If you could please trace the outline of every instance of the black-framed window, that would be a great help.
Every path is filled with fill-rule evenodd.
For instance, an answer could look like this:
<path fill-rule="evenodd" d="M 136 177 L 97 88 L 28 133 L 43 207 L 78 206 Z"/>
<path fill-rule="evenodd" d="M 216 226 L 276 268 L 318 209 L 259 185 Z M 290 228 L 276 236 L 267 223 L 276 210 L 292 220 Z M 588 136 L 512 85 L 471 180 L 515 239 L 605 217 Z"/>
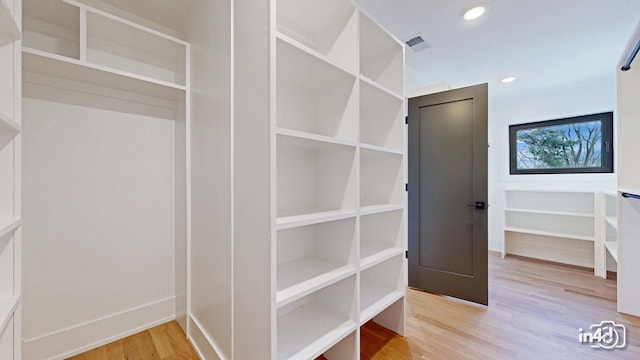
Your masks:
<path fill-rule="evenodd" d="M 509 126 L 510 158 L 510 174 L 556 174 L 579 173 L 613 173 L 613 112 L 595 114 Z"/>

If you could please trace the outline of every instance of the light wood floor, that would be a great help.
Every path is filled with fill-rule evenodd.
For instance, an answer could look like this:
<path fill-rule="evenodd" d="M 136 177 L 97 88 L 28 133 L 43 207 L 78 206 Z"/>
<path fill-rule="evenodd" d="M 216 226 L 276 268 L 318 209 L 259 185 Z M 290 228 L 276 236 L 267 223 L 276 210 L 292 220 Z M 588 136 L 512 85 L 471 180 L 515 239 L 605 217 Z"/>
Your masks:
<path fill-rule="evenodd" d="M 402 338 L 374 323 L 370 322 L 361 329 L 361 360 L 485 359 L 492 360 L 511 359 L 640 359 L 640 318 L 616 313 L 616 279 L 604 280 L 593 276 L 593 271 L 509 256 L 504 260 L 494 253 L 490 253 L 489 308 L 450 298 L 409 289 L 407 293 L 407 318 L 406 337 Z M 172 322 L 72 358 L 73 360 L 170 359 L 197 359 L 177 323 Z M 592 324 L 604 320 L 612 320 L 625 325 L 627 329 L 627 348 L 622 350 L 597 350 L 578 342 L 578 328 L 586 329 Z"/>

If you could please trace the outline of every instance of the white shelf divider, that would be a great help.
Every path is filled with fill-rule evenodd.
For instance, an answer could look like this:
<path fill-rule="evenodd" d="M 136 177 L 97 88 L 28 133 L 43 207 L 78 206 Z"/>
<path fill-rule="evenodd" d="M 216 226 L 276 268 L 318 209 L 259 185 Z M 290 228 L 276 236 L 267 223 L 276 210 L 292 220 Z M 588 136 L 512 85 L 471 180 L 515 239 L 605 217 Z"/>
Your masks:
<path fill-rule="evenodd" d="M 358 143 L 348 140 L 346 140 L 333 137 L 320 135 L 312 133 L 283 128 L 276 128 L 276 134 L 280 135 L 310 140 L 323 142 L 331 144 L 343 145 L 348 146 L 356 147 Z"/>
<path fill-rule="evenodd" d="M 380 263 L 399 255 L 403 254 L 406 250 L 403 248 L 390 248 L 383 245 L 377 244 L 368 244 L 366 245 L 361 245 L 361 255 L 365 255 L 360 259 L 360 270 L 365 270 Z"/>
<path fill-rule="evenodd" d="M 564 216 L 585 217 L 589 217 L 593 218 L 595 215 L 592 213 L 585 213 L 575 212 L 563 211 L 541 210 L 526 209 L 522 208 L 523 209 L 517 208 L 506 208 L 505 211 L 508 212 L 529 213 L 532 214 L 542 214 L 553 215 Z"/>
<path fill-rule="evenodd" d="M 617 217 L 613 216 L 606 216 L 605 219 L 606 223 L 607 223 L 612 227 L 617 230 Z"/>
<path fill-rule="evenodd" d="M 276 301 L 277 307 L 281 307 L 322 288 L 355 274 L 356 268 L 352 265 L 341 265 L 327 261 L 325 261 L 315 258 L 310 257 L 282 265 L 278 267 L 278 284 L 286 284 L 284 289 L 280 290 L 276 293 Z"/>
<path fill-rule="evenodd" d="M 21 36 L 21 32 L 19 27 L 13 15 L 6 2 L 7 1 L 2 0 L 0 3 L 0 47 L 14 42 L 20 40 Z"/>
<path fill-rule="evenodd" d="M 368 144 L 364 143 L 360 143 L 360 147 L 363 149 L 371 150 L 386 153 L 401 155 L 404 155 L 404 150 L 400 149 L 386 147 Z"/>
<path fill-rule="evenodd" d="M 386 204 L 382 205 L 372 205 L 360 207 L 359 213 L 361 216 L 381 213 L 399 210 L 404 209 L 404 205 L 389 205 Z"/>
<path fill-rule="evenodd" d="M 1 238 L 12 232 L 17 229 L 20 225 L 21 223 L 20 219 L 14 219 L 5 224 L 0 224 L 0 238 Z"/>
<path fill-rule="evenodd" d="M 20 132 L 21 130 L 21 126 L 10 117 L 6 114 L 0 111 L 0 132 L 12 132 L 10 133 L 16 134 Z"/>
<path fill-rule="evenodd" d="M 20 302 L 20 296 L 10 296 L 8 297 L 0 298 L 0 333 L 4 332 L 4 331 L 15 311 Z"/>
<path fill-rule="evenodd" d="M 277 230 L 287 229 L 301 226 L 317 224 L 337 220 L 351 218 L 357 216 L 357 212 L 353 210 L 336 210 L 334 211 L 326 211 L 290 216 L 288 216 L 277 218 L 276 223 Z"/>

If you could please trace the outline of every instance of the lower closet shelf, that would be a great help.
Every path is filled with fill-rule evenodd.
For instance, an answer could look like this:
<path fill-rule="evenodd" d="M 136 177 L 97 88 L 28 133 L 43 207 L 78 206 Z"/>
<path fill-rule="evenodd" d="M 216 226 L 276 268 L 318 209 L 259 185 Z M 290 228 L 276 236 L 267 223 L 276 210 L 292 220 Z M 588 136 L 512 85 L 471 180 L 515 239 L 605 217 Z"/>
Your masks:
<path fill-rule="evenodd" d="M 364 243 L 364 241 L 361 245 L 361 255 L 360 266 L 361 270 L 368 268 L 402 253 L 406 250 L 405 249 L 393 247 L 384 244 L 370 243 Z"/>
<path fill-rule="evenodd" d="M 313 359 L 320 355 L 329 348 L 341 340 L 350 333 L 354 331 L 357 327 L 355 322 L 338 315 L 317 304 L 311 303 L 294 310 L 278 319 L 278 359 Z"/>
<path fill-rule="evenodd" d="M 607 250 L 613 259 L 617 262 L 618 260 L 618 245 L 617 241 L 605 241 L 604 243 Z"/>
<path fill-rule="evenodd" d="M 382 286 L 368 282 L 363 282 L 361 286 L 361 311 L 360 322 L 363 324 L 369 321 L 379 313 L 404 296 L 402 292 L 397 290 L 392 290 L 387 287 Z"/>

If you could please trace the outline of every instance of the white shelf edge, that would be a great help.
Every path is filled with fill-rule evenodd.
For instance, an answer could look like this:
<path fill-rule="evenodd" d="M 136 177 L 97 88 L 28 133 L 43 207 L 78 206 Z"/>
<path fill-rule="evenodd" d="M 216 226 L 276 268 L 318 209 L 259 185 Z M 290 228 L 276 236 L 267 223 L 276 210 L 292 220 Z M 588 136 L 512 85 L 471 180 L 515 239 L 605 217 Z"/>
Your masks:
<path fill-rule="evenodd" d="M 360 259 L 360 271 L 363 271 L 367 269 L 385 261 L 399 255 L 403 254 L 406 250 L 402 248 L 397 248 L 391 247 L 370 255 L 364 258 Z"/>
<path fill-rule="evenodd" d="M 119 17 L 108 12 L 101 10 L 80 2 L 73 0 L 61 0 L 70 5 L 77 7 L 86 9 L 87 11 L 110 19 L 119 22 L 123 24 L 165 39 L 185 46 L 188 45 L 188 42 L 167 34 L 144 26 L 136 23 L 132 21 Z"/>
<path fill-rule="evenodd" d="M 605 219 L 606 223 L 607 223 L 615 229 L 617 230 L 617 218 L 612 216 L 606 216 Z"/>
<path fill-rule="evenodd" d="M 19 27 L 11 11 L 8 6 L 4 0 L 0 1 L 0 27 L 2 28 L 1 32 L 8 34 L 9 41 L 5 44 L 0 45 L 5 45 L 20 40 L 22 35 Z M 1 37 L 5 36 L 0 36 Z"/>
<path fill-rule="evenodd" d="M 312 133 L 289 129 L 278 127 L 276 130 L 276 134 L 286 136 L 299 138 L 303 139 L 323 142 L 333 144 L 355 147 L 357 146 L 357 142 L 353 141 L 320 135 Z"/>
<path fill-rule="evenodd" d="M 345 265 L 306 280 L 300 283 L 285 289 L 276 292 L 276 308 L 279 308 L 310 294 L 333 284 L 355 274 L 356 272 L 356 267 L 352 265 Z"/>
<path fill-rule="evenodd" d="M 11 296 L 0 298 L 0 334 L 4 331 L 15 311 L 17 307 L 20 302 L 20 295 Z"/>
<path fill-rule="evenodd" d="M 393 154 L 401 155 L 405 155 L 404 150 L 400 149 L 392 148 L 364 143 L 360 143 L 360 147 L 363 149 L 388 153 Z"/>
<path fill-rule="evenodd" d="M 27 47 L 22 48 L 23 53 L 46 58 L 53 60 L 62 62 L 77 66 L 83 67 L 94 70 L 109 73 L 120 76 L 161 86 L 180 91 L 187 91 L 185 86 L 160 80 L 124 71 L 119 70 L 104 66 L 59 55 Z"/>
<path fill-rule="evenodd" d="M 394 291 L 386 295 L 382 298 L 376 301 L 371 305 L 365 309 L 360 312 L 360 325 L 363 325 L 374 317 L 380 313 L 385 310 L 394 303 L 405 296 L 402 291 L 394 290 Z"/>
<path fill-rule="evenodd" d="M 21 126 L 14 120 L 6 114 L 4 112 L 0 111 L 0 131 L 7 130 L 16 134 L 20 132 L 21 130 Z"/>
<path fill-rule="evenodd" d="M 276 30 L 276 38 L 304 52 L 309 55 L 314 57 L 334 67 L 339 70 L 344 72 L 356 78 L 357 77 L 356 73 L 352 70 L 350 70 L 339 64 L 335 62 L 328 57 L 307 46 L 288 36 Z"/>
<path fill-rule="evenodd" d="M 507 212 L 528 213 L 535 214 L 558 215 L 562 216 L 585 217 L 589 217 L 593 218 L 596 215 L 589 213 L 585 213 L 573 212 L 563 211 L 541 210 L 528 209 L 516 208 L 505 208 L 506 213 Z"/>
<path fill-rule="evenodd" d="M 603 191 L 604 194 L 608 196 L 615 197 L 617 198 L 617 192 L 615 191 L 611 191 L 607 190 L 609 191 Z"/>
<path fill-rule="evenodd" d="M 595 238 L 592 236 L 587 236 L 572 234 L 567 234 L 536 230 L 532 229 L 519 228 L 513 227 L 505 227 L 505 231 L 515 232 L 522 233 L 545 236 L 563 238 L 578 240 L 589 241 L 595 241 Z"/>
<path fill-rule="evenodd" d="M 359 215 L 363 216 L 376 214 L 381 213 L 394 211 L 399 210 L 403 210 L 405 206 L 401 205 L 383 204 L 385 205 L 379 205 L 365 206 L 360 208 L 359 211 Z"/>
<path fill-rule="evenodd" d="M 404 97 L 393 91 L 389 89 L 383 85 L 371 79 L 365 75 L 363 74 L 359 74 L 358 78 L 362 81 L 386 93 L 387 94 L 392 96 L 399 100 L 404 101 Z"/>
<path fill-rule="evenodd" d="M 322 223 L 356 217 L 358 212 L 354 210 L 337 210 L 335 211 L 328 211 L 283 217 L 276 218 L 276 230 L 282 230 L 297 227 Z"/>
<path fill-rule="evenodd" d="M 8 224 L 4 225 L 0 225 L 0 238 L 1 238 L 12 232 L 17 229 L 20 225 L 22 220 L 18 219 L 12 219 Z"/>
<path fill-rule="evenodd" d="M 505 192 L 531 192 L 554 193 L 569 193 L 588 194 L 595 195 L 596 191 L 571 190 L 551 189 L 535 189 L 513 188 L 508 188 L 510 189 L 505 189 Z"/>
<path fill-rule="evenodd" d="M 613 259 L 617 262 L 618 260 L 618 246 L 617 241 L 605 241 L 604 243 L 605 247 Z"/>

